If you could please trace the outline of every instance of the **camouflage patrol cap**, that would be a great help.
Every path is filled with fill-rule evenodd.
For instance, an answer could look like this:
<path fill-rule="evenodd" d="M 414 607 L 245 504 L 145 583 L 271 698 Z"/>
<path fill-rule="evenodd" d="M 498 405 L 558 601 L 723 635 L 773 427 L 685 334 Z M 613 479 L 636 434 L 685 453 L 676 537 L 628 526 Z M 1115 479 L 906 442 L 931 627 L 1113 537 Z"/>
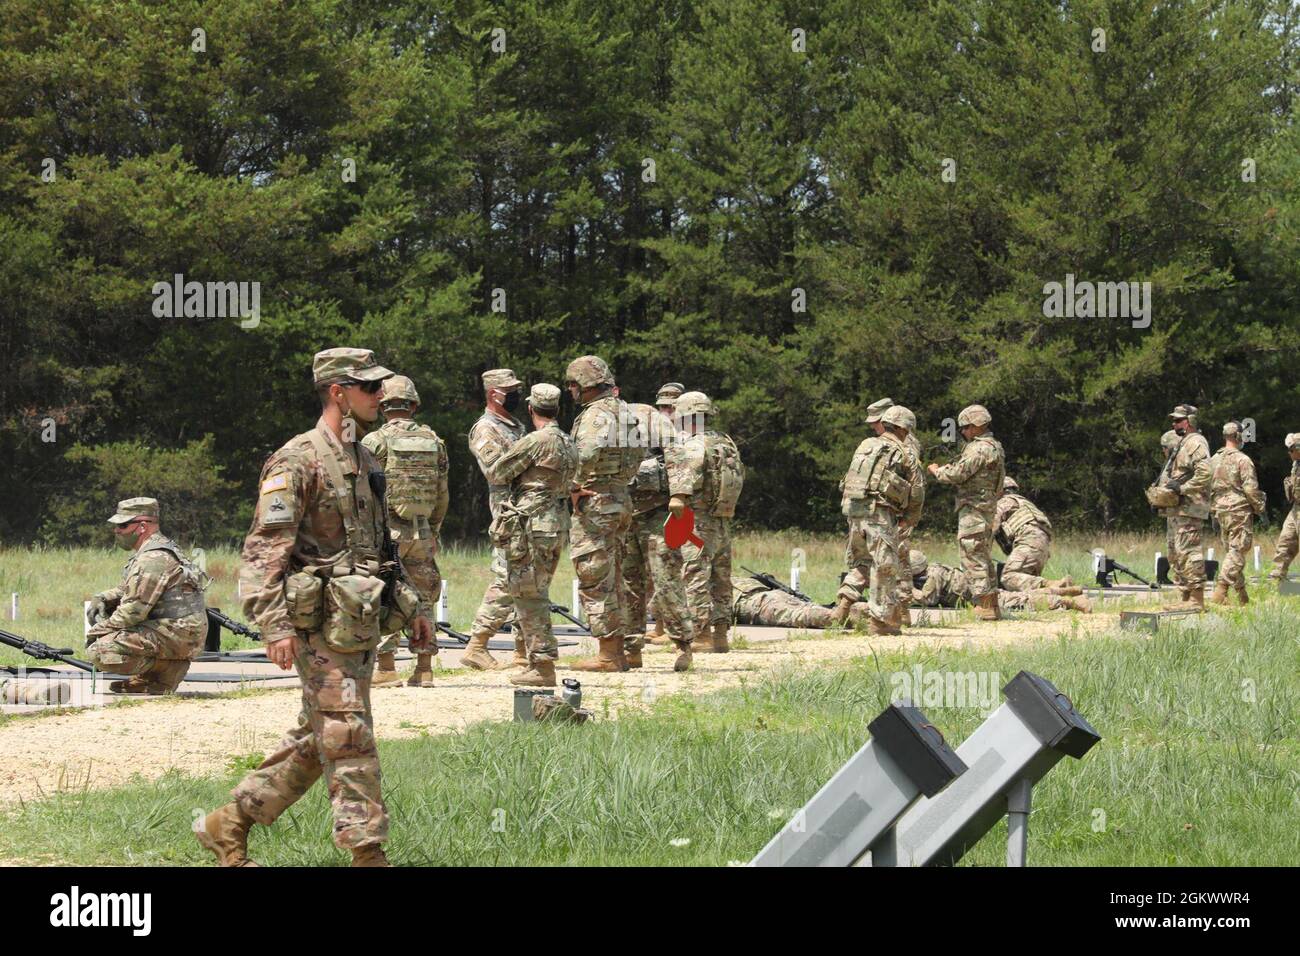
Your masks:
<path fill-rule="evenodd" d="M 958 427 L 965 427 L 969 425 L 978 426 L 989 425 L 992 420 L 992 416 L 984 406 L 976 404 L 965 407 L 959 414 L 957 421 Z"/>
<path fill-rule="evenodd" d="M 556 412 L 559 407 L 561 392 L 557 386 L 547 383 L 539 383 L 532 386 L 527 401 L 531 407 L 543 412 Z"/>
<path fill-rule="evenodd" d="M 486 371 L 481 376 L 484 388 L 512 389 L 523 384 L 516 376 L 512 369 L 506 368 L 499 368 Z"/>
<path fill-rule="evenodd" d="M 709 415 L 716 414 L 715 407 L 705 393 L 697 391 L 683 393 L 676 401 L 674 407 L 674 418 L 684 418 L 698 414 Z"/>
<path fill-rule="evenodd" d="M 407 403 L 420 404 L 420 397 L 411 379 L 401 375 L 395 375 L 384 381 L 380 394 L 380 402 L 382 406 L 391 403 Z"/>
<path fill-rule="evenodd" d="M 314 385 L 333 384 L 349 381 L 364 382 L 379 381 L 390 377 L 395 373 L 377 364 L 372 350 L 350 348 L 331 348 L 315 354 L 312 367 Z"/>
<path fill-rule="evenodd" d="M 136 497 L 117 502 L 116 513 L 106 520 L 111 523 L 122 524 L 141 517 L 159 518 L 160 512 L 159 503 L 156 498 L 146 497 Z"/>
<path fill-rule="evenodd" d="M 1160 441 L 1163 450 L 1170 451 L 1178 445 L 1180 441 L 1180 437 L 1176 431 L 1170 429 L 1163 434 Z"/>
<path fill-rule="evenodd" d="M 685 387 L 681 383 L 673 382 L 663 384 L 658 391 L 655 402 L 656 406 L 671 405 L 685 392 Z"/>
<path fill-rule="evenodd" d="M 1197 415 L 1198 407 L 1188 404 L 1178 404 L 1174 409 L 1167 417 L 1174 421 L 1185 418 L 1193 418 Z"/>
<path fill-rule="evenodd" d="M 1284 440 L 1284 445 L 1288 450 L 1300 447 L 1300 432 L 1287 434 Z"/>
<path fill-rule="evenodd" d="M 1225 437 L 1240 437 L 1242 433 L 1242 427 L 1239 422 L 1235 421 L 1226 422 L 1223 426 L 1222 432 Z"/>
<path fill-rule="evenodd" d="M 1015 491 L 1019 490 L 1019 484 L 1010 476 L 1004 476 L 1003 483 L 1003 491 Z"/>
<path fill-rule="evenodd" d="M 863 420 L 867 423 L 874 423 L 882 420 L 884 412 L 895 405 L 890 398 L 886 397 L 870 405 L 867 411 L 867 417 Z"/>
<path fill-rule="evenodd" d="M 614 376 L 609 366 L 603 359 L 593 355 L 586 355 L 572 361 L 567 368 L 564 379 L 565 383 L 576 382 L 580 388 L 589 388 L 604 384 L 612 386 L 616 384 Z"/>
<path fill-rule="evenodd" d="M 882 412 L 880 418 L 881 422 L 906 429 L 910 432 L 916 429 L 916 417 L 906 406 L 894 405 Z"/>
<path fill-rule="evenodd" d="M 928 560 L 925 554 L 918 549 L 909 549 L 908 555 L 909 567 L 910 573 L 914 576 L 924 573 L 928 565 Z"/>

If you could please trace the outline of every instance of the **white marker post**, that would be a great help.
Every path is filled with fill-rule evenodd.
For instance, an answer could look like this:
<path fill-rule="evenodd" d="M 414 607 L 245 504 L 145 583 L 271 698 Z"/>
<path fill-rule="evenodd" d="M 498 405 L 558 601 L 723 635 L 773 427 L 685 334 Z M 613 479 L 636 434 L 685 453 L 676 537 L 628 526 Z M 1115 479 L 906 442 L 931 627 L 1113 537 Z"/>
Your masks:
<path fill-rule="evenodd" d="M 83 601 L 83 637 L 87 637 L 91 626 L 88 617 L 91 605 L 91 601 Z"/>
<path fill-rule="evenodd" d="M 575 578 L 572 583 L 571 610 L 574 616 L 579 618 L 585 621 L 585 618 L 580 600 L 579 587 L 579 581 Z"/>
<path fill-rule="evenodd" d="M 449 583 L 444 579 L 441 585 L 441 589 L 437 611 L 437 621 L 444 624 L 449 623 Z"/>
<path fill-rule="evenodd" d="M 792 564 L 790 572 L 790 577 L 792 590 L 800 590 L 800 574 L 801 568 L 796 564 Z"/>
<path fill-rule="evenodd" d="M 1207 549 L 1206 560 L 1211 561 L 1215 561 L 1215 548 L 1211 547 Z"/>
<path fill-rule="evenodd" d="M 1261 571 L 1261 548 L 1259 545 L 1255 545 L 1253 549 L 1253 554 L 1254 568 L 1257 576 Z"/>
<path fill-rule="evenodd" d="M 18 592 L 12 592 L 11 597 L 11 620 L 15 621 L 18 620 Z"/>

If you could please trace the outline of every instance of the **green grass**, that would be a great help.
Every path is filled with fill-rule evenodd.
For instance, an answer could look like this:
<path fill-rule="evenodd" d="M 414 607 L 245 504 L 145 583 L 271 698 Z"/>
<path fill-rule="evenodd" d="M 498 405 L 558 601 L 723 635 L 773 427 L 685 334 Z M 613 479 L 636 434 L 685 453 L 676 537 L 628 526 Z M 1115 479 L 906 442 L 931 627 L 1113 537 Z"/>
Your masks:
<path fill-rule="evenodd" d="M 391 856 L 399 863 L 451 865 L 718 865 L 747 860 L 865 739 L 865 725 L 889 700 L 894 674 L 912 670 L 995 674 L 999 687 L 1022 668 L 1037 672 L 1065 691 L 1105 739 L 1080 762 L 1065 758 L 1036 789 L 1028 858 L 1033 865 L 1292 865 L 1299 858 L 1300 766 L 1300 606 L 1274 598 L 1148 639 L 1117 632 L 1088 640 L 1072 637 L 994 651 L 910 651 L 849 660 L 836 667 L 776 673 L 712 695 L 664 697 L 645 713 L 579 726 L 489 723 L 455 734 L 381 743 L 385 790 L 392 816 Z M 60 794 L 0 816 L 0 844 L 11 858 L 73 864 L 198 864 L 207 860 L 187 830 L 195 813 L 221 804 L 249 757 L 234 757 L 226 774 L 205 780 L 171 775 L 109 791 Z M 341 865 L 347 857 L 329 843 L 329 809 L 319 786 L 271 828 L 255 827 L 252 849 L 263 864 Z M 978 708 L 924 706 L 954 745 L 984 719 Z M 1000 865 L 1005 853 L 1002 825 L 967 855 L 967 864 Z"/>

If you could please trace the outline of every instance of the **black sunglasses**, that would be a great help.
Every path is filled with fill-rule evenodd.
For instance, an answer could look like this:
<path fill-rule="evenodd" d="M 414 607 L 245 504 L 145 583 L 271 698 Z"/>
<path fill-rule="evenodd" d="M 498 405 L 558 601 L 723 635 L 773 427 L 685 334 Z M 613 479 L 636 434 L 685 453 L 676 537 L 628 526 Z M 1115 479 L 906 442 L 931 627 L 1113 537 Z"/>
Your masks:
<path fill-rule="evenodd" d="M 376 381 L 360 382 L 354 381 L 348 381 L 341 384 L 345 387 L 356 387 L 361 389 L 364 393 L 372 395 L 378 393 L 382 386 L 382 381 Z"/>

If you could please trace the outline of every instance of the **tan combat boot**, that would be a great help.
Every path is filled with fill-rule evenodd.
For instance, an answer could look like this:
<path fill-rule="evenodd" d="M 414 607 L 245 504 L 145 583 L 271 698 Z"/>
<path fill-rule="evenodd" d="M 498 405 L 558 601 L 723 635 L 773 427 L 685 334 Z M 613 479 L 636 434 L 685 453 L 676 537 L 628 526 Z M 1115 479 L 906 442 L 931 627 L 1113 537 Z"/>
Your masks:
<path fill-rule="evenodd" d="M 976 619 L 983 621 L 996 621 L 1001 619 L 1000 609 L 997 602 L 998 594 L 995 592 L 979 597 L 974 608 Z"/>
<path fill-rule="evenodd" d="M 831 615 L 831 624 L 838 626 L 842 626 L 848 618 L 854 603 L 849 597 L 839 597 Z"/>
<path fill-rule="evenodd" d="M 199 843 L 217 856 L 219 867 L 257 867 L 257 863 L 247 856 L 247 842 L 249 829 L 256 821 L 246 815 L 238 804 L 232 802 L 206 815 L 194 832 Z"/>
<path fill-rule="evenodd" d="M 352 853 L 353 857 L 351 867 L 391 867 L 381 844 L 369 844 L 364 846 L 353 848 Z"/>
<path fill-rule="evenodd" d="M 629 669 L 639 669 L 643 667 L 642 650 L 640 647 L 634 648 L 629 648 L 625 646 L 624 654 Z"/>
<path fill-rule="evenodd" d="M 1068 597 L 1064 602 L 1066 608 L 1078 611 L 1082 613 L 1092 613 L 1092 608 L 1091 604 L 1087 598 L 1083 596 Z"/>
<path fill-rule="evenodd" d="M 395 668 L 395 653 L 391 652 L 379 653 L 377 666 L 371 681 L 372 687 L 377 687 L 400 684 L 400 679 Z"/>
<path fill-rule="evenodd" d="M 483 671 L 495 669 L 500 665 L 487 650 L 487 644 L 492 636 L 492 632 L 483 631 L 472 634 L 461 662 L 462 667 Z"/>
<path fill-rule="evenodd" d="M 899 627 L 890 620 L 879 620 L 873 617 L 868 617 L 867 633 L 871 635 L 882 636 L 889 636 L 901 634 L 901 628 Z"/>
<path fill-rule="evenodd" d="M 1213 605 L 1226 605 L 1228 601 L 1228 586 L 1221 580 L 1216 582 L 1210 601 Z"/>
<path fill-rule="evenodd" d="M 656 619 L 652 635 L 647 635 L 647 642 L 656 645 L 662 645 L 676 643 L 665 634 L 664 622 Z"/>
<path fill-rule="evenodd" d="M 1083 594 L 1083 589 L 1078 586 L 1054 586 L 1047 589 L 1051 593 L 1060 596 L 1079 596 Z"/>
<path fill-rule="evenodd" d="M 1186 609 L 1191 600 L 1189 590 L 1180 587 L 1179 591 L 1180 597 L 1178 601 L 1174 601 L 1161 605 L 1161 610 L 1179 610 Z"/>
<path fill-rule="evenodd" d="M 599 651 L 597 657 L 579 661 L 569 666 L 574 670 L 593 672 L 619 672 L 627 670 L 627 666 L 623 649 L 623 637 L 618 637 L 599 639 Z"/>
<path fill-rule="evenodd" d="M 1189 598 L 1184 609 L 1202 612 L 1205 610 L 1205 597 L 1203 589 L 1197 588 L 1189 592 Z"/>
<path fill-rule="evenodd" d="M 514 640 L 514 654 L 510 664 L 506 666 L 510 668 L 521 668 L 526 670 L 529 666 L 529 661 L 525 642 L 521 636 L 517 636 Z"/>
<path fill-rule="evenodd" d="M 674 641 L 679 653 L 674 663 L 673 671 L 679 673 L 687 671 L 690 667 L 693 659 L 692 642 L 677 640 Z"/>
<path fill-rule="evenodd" d="M 519 686 L 544 687 L 556 687 L 555 662 L 550 660 L 539 660 L 531 663 L 529 667 L 521 673 L 509 677 L 510 683 Z"/>
<path fill-rule="evenodd" d="M 416 669 L 407 682 L 407 686 L 428 688 L 434 686 L 432 671 L 432 652 L 418 652 Z"/>
<path fill-rule="evenodd" d="M 1052 580 L 1046 581 L 1044 586 L 1048 588 L 1073 588 L 1075 585 L 1069 574 L 1057 580 Z M 1080 591 L 1074 593 L 1083 593 Z"/>
<path fill-rule="evenodd" d="M 712 635 L 712 653 L 728 653 L 730 649 L 728 638 L 729 624 L 725 623 L 718 623 L 713 626 Z"/>

